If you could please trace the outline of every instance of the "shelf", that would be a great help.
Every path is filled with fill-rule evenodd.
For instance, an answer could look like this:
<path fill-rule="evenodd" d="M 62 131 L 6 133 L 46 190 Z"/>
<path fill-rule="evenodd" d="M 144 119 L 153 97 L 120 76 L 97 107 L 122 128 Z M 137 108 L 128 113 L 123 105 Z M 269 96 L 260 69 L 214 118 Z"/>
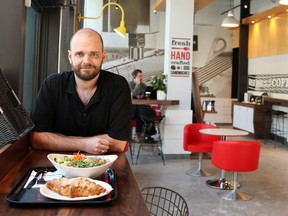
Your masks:
<path fill-rule="evenodd" d="M 260 21 L 264 20 L 269 19 L 268 16 L 271 16 L 271 18 L 275 17 L 280 14 L 287 13 L 288 7 L 288 5 L 282 5 L 278 6 L 268 10 L 262 12 L 242 19 L 242 24 L 247 24 L 245 25 L 253 24 Z"/>
<path fill-rule="evenodd" d="M 215 111 L 201 111 L 204 113 L 217 114 L 219 112 Z"/>
<path fill-rule="evenodd" d="M 203 94 L 205 95 L 201 94 L 200 93 L 200 97 L 203 98 L 215 98 L 215 95 L 211 94 Z"/>

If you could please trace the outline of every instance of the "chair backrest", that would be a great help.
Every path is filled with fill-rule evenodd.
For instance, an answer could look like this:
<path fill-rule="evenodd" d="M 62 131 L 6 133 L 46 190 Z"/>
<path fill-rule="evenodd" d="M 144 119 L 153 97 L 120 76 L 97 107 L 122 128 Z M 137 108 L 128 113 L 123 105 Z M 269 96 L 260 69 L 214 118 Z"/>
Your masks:
<path fill-rule="evenodd" d="M 187 203 L 183 197 L 178 193 L 174 191 L 167 188 L 161 187 L 146 187 L 141 190 L 142 195 L 150 212 L 151 215 L 155 215 L 156 216 L 161 215 L 182 216 L 189 216 L 189 211 Z"/>
<path fill-rule="evenodd" d="M 156 115 L 156 111 L 149 105 L 139 105 L 138 107 L 139 115 L 142 120 L 146 122 L 146 121 L 151 122 L 157 121 L 159 122 L 165 117 L 163 116 L 158 116 Z"/>
<path fill-rule="evenodd" d="M 203 123 L 192 123 L 184 126 L 183 146 L 184 150 L 187 150 L 189 145 L 190 144 L 194 142 L 210 142 L 213 144 L 214 141 L 217 141 L 221 139 L 221 137 L 219 136 L 214 136 L 200 133 L 201 128 L 202 129 L 213 128 L 217 128 L 216 126 Z"/>
<path fill-rule="evenodd" d="M 258 168 L 260 153 L 261 144 L 259 141 L 251 140 L 232 140 L 230 141 L 217 141 L 213 143 L 212 162 L 216 167 L 229 171 L 244 172 L 252 171 Z"/>

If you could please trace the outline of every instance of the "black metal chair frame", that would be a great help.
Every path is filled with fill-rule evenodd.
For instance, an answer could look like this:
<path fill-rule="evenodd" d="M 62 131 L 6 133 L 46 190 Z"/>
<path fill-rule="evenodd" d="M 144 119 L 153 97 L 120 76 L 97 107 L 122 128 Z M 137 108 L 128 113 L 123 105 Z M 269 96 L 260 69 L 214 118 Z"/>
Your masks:
<path fill-rule="evenodd" d="M 153 151 L 154 149 L 154 147 L 159 147 L 160 154 L 163 161 L 164 166 L 165 164 L 165 158 L 163 153 L 162 138 L 161 134 L 160 125 L 165 116 L 156 116 L 156 112 L 149 106 L 140 106 L 139 109 L 139 115 L 141 119 L 143 122 L 143 129 L 139 143 L 140 143 L 138 150 L 136 161 L 136 164 L 138 164 L 138 161 L 140 154 L 141 149 L 145 146 L 151 146 Z M 157 136 L 158 134 L 158 139 L 154 141 L 145 140 L 145 133 L 146 129 L 151 122 L 153 122 L 155 126 L 156 132 Z"/>
<path fill-rule="evenodd" d="M 177 192 L 167 188 L 161 187 L 155 186 L 157 187 L 146 187 L 141 190 L 142 195 L 151 215 L 159 216 L 160 215 L 182 216 L 189 216 L 189 210 L 188 205 L 184 198 L 178 193 Z"/>

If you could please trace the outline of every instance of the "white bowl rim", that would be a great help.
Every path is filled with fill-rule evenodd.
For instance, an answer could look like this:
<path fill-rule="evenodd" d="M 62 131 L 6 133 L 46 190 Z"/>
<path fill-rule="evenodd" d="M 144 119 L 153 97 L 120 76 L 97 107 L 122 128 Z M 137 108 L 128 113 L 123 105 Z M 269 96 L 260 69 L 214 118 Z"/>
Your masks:
<path fill-rule="evenodd" d="M 118 157 L 119 156 L 115 154 L 109 155 L 85 155 L 84 153 L 85 157 L 107 157 L 109 156 L 114 158 L 115 156 L 115 159 L 114 160 L 110 160 L 109 162 L 99 166 L 93 167 L 82 167 L 84 168 L 78 167 L 72 167 L 63 165 L 58 163 L 53 160 L 54 159 L 49 157 L 56 156 L 60 156 L 58 157 L 65 156 L 69 156 L 71 157 L 75 155 L 73 154 L 74 155 L 70 154 L 55 153 L 51 153 L 47 155 L 47 157 L 50 161 L 53 165 L 53 163 L 57 164 L 57 165 L 65 168 L 76 169 L 92 169 L 99 168 L 105 166 L 106 166 L 111 163 L 114 163 L 115 161 Z"/>

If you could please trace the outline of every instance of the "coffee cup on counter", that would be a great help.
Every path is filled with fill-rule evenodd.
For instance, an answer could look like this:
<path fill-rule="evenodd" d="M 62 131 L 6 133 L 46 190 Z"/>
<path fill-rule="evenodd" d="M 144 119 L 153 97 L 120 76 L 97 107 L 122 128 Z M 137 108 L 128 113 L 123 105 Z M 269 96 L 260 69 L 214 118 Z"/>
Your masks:
<path fill-rule="evenodd" d="M 250 102 L 251 97 L 251 93 L 245 92 L 244 95 L 244 102 Z"/>
<path fill-rule="evenodd" d="M 145 94 L 146 99 L 149 100 L 151 95 L 151 92 L 146 91 Z"/>

